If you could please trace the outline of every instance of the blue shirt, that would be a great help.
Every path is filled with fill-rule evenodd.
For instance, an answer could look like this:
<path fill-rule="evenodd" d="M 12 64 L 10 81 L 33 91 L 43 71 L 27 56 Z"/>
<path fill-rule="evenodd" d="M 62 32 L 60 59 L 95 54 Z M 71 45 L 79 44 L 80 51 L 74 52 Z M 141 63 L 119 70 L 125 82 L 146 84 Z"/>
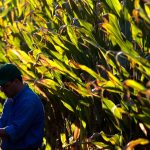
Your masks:
<path fill-rule="evenodd" d="M 30 147 L 39 147 L 41 146 L 44 132 L 44 109 L 41 101 L 37 95 L 31 90 L 27 84 L 25 84 L 23 89 L 12 99 L 6 99 L 5 103 L 4 104 L 3 111 L 2 115 L 0 119 L 0 128 L 5 128 L 6 133 L 8 134 L 9 138 L 5 139 L 2 140 L 2 146 L 1 146 L 3 150 L 21 150 Z"/>

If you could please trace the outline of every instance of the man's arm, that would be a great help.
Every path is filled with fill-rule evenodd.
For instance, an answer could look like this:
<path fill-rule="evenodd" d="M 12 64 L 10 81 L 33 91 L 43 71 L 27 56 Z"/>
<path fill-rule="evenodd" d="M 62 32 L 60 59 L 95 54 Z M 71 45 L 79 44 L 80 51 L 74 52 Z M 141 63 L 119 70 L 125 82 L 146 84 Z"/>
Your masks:
<path fill-rule="evenodd" d="M 15 112 L 15 117 L 13 119 L 12 123 L 10 125 L 5 127 L 5 129 L 6 135 L 14 141 L 15 141 L 23 136 L 29 129 L 31 125 L 34 121 L 34 118 L 36 118 L 37 110 L 38 112 L 37 105 L 38 104 L 34 103 L 34 100 L 33 99 L 29 102 L 27 99 L 23 99 L 24 103 L 23 103 L 17 107 L 17 108 Z"/>
<path fill-rule="evenodd" d="M 0 116 L 0 129 L 6 126 L 7 126 L 7 121 L 9 117 L 10 112 L 12 105 L 12 100 L 10 99 L 6 99 L 6 100 L 3 106 L 3 110 Z"/>

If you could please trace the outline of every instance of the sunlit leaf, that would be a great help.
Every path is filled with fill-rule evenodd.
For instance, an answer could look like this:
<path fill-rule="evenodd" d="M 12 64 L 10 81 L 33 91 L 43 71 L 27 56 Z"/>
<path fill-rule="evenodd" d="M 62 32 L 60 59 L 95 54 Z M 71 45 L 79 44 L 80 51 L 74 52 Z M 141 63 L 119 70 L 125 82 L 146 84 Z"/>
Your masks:
<path fill-rule="evenodd" d="M 123 91 L 122 86 L 116 84 L 115 82 L 111 81 L 101 82 L 97 81 L 97 82 L 100 87 L 105 89 L 109 91 L 119 93 Z"/>
<path fill-rule="evenodd" d="M 110 81 L 111 81 L 115 84 L 119 86 L 123 85 L 122 84 L 120 80 L 112 73 L 104 68 L 104 67 L 100 65 L 101 66 L 98 65 L 101 69 L 105 71 Z M 120 88 L 121 88 L 121 87 L 120 86 Z"/>
<path fill-rule="evenodd" d="M 124 150 L 133 150 L 135 146 L 140 145 L 145 145 L 149 143 L 149 140 L 141 138 L 135 140 L 133 140 L 128 143 L 123 149 Z"/>
<path fill-rule="evenodd" d="M 46 99 L 48 102 L 49 99 L 46 94 L 47 93 L 43 92 L 41 88 L 39 87 L 38 86 L 35 82 L 35 85 L 33 85 L 33 90 L 34 90 L 40 95 Z"/>
<path fill-rule="evenodd" d="M 15 55 L 19 57 L 20 61 L 21 61 L 25 64 L 31 62 L 29 63 L 33 63 L 32 59 L 27 55 L 28 54 L 23 51 L 15 49 L 12 49 L 12 51 Z"/>
<path fill-rule="evenodd" d="M 4 49 L 0 46 L 0 62 L 7 62 L 8 61 L 6 57 L 6 53 Z"/>
<path fill-rule="evenodd" d="M 132 87 L 132 88 L 140 91 L 144 91 L 146 88 L 142 85 L 136 81 L 134 80 L 128 79 L 124 81 L 124 85 L 128 87 Z"/>
<path fill-rule="evenodd" d="M 66 137 L 65 133 L 61 133 L 60 135 L 61 139 L 61 143 L 62 141 L 63 145 L 66 141 Z"/>
<path fill-rule="evenodd" d="M 103 108 L 107 110 L 107 109 L 113 113 L 113 115 L 119 119 L 122 119 L 122 115 L 118 108 L 117 107 L 112 101 L 105 98 L 103 98 Z"/>
<path fill-rule="evenodd" d="M 22 34 L 24 38 L 24 39 L 27 44 L 29 48 L 33 49 L 33 43 L 34 43 L 30 35 L 28 35 L 28 33 L 23 31 Z"/>
<path fill-rule="evenodd" d="M 73 90 L 77 92 L 83 96 L 88 96 L 86 97 L 91 96 L 91 92 L 90 94 L 89 91 L 85 88 L 87 87 L 82 86 L 79 84 L 76 85 L 76 84 L 69 82 L 65 82 L 65 85 L 72 89 Z"/>
<path fill-rule="evenodd" d="M 28 76 L 26 77 L 30 80 L 36 80 L 36 76 L 32 69 L 30 68 L 30 64 L 23 64 L 18 61 L 16 61 L 17 63 L 18 68 L 20 69 L 23 74 L 23 75 Z"/>
<path fill-rule="evenodd" d="M 49 88 L 52 88 L 56 90 L 57 85 L 58 87 L 58 82 L 57 84 L 54 80 L 48 79 L 39 79 L 41 80 L 37 80 L 37 83 L 39 83 Z"/>
<path fill-rule="evenodd" d="M 45 149 L 48 150 L 52 150 L 50 144 L 47 143 Z"/>
<path fill-rule="evenodd" d="M 113 145 L 119 145 L 120 144 L 120 140 L 121 136 L 117 134 L 113 135 L 108 135 L 106 134 L 102 131 L 101 130 L 100 134 L 105 141 L 108 142 L 109 142 Z"/>
<path fill-rule="evenodd" d="M 78 41 L 75 31 L 74 32 L 75 28 L 74 30 L 72 26 L 67 26 L 67 31 L 70 38 L 70 39 L 75 46 L 79 49 L 78 45 Z"/>
<path fill-rule="evenodd" d="M 0 102 L 0 112 L 1 114 L 3 110 L 3 106 Z M 0 97 L 1 98 L 2 98 L 1 94 Z"/>
<path fill-rule="evenodd" d="M 139 123 L 139 126 L 141 130 L 142 130 L 145 135 L 146 137 L 147 135 L 147 131 L 144 125 L 142 124 L 144 123 Z"/>
<path fill-rule="evenodd" d="M 105 79 L 95 72 L 90 68 L 84 65 L 79 64 L 71 60 L 69 63 L 70 64 L 74 66 L 76 68 L 86 71 L 88 73 L 90 73 L 88 74 L 94 77 L 94 78 L 99 79 L 102 81 L 105 81 Z"/>
<path fill-rule="evenodd" d="M 86 123 L 83 119 L 82 121 L 82 125 L 85 129 L 86 127 Z"/>
<path fill-rule="evenodd" d="M 133 116 L 134 116 L 142 122 L 146 127 L 150 129 L 150 127 L 149 120 L 150 122 L 150 117 L 144 114 L 136 114 L 138 115 L 134 114 L 136 115 L 133 114 Z"/>
<path fill-rule="evenodd" d="M 82 26 L 88 31 L 92 32 L 93 31 L 93 27 L 91 23 L 90 25 L 90 23 L 83 20 L 79 20 L 79 21 L 81 25 Z"/>
<path fill-rule="evenodd" d="M 119 0 L 106 0 L 107 3 L 113 11 L 117 13 L 118 16 L 120 16 L 120 12 L 122 8 L 121 4 L 120 4 Z"/>
<path fill-rule="evenodd" d="M 18 16 L 20 17 L 22 14 L 24 9 L 23 8 L 25 4 L 26 1 L 25 0 L 19 1 L 16 0 L 18 11 L 19 12 Z"/>
<path fill-rule="evenodd" d="M 12 9 L 13 8 L 9 7 L 5 9 L 0 13 L 0 17 L 5 17 Z"/>
<path fill-rule="evenodd" d="M 146 4 L 144 5 L 145 9 L 146 12 L 148 17 L 150 18 L 150 8 L 149 4 Z"/>
<path fill-rule="evenodd" d="M 66 108 L 73 112 L 74 112 L 73 108 L 67 103 L 62 100 L 61 101 Z"/>
<path fill-rule="evenodd" d="M 97 141 L 91 143 L 94 144 L 97 148 L 102 149 L 106 148 L 107 150 L 107 146 L 108 147 L 110 146 L 102 142 L 95 142 Z"/>

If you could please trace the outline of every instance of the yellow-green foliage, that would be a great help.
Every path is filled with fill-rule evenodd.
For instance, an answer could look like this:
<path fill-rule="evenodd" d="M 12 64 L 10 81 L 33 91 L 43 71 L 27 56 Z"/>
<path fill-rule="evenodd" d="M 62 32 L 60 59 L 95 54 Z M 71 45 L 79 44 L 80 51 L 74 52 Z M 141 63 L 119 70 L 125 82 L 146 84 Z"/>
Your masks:
<path fill-rule="evenodd" d="M 149 142 L 150 119 L 149 115 L 150 97 L 149 85 L 150 73 L 150 41 L 150 12 L 149 1 L 131 0 L 60 0 L 2 0 L 0 3 L 0 63 L 11 62 L 15 63 L 22 71 L 24 80 L 40 95 L 44 104 L 46 112 L 46 118 L 45 135 L 43 145 L 43 149 L 68 149 L 72 148 L 81 149 L 89 148 L 114 149 L 128 149 L 133 148 L 137 145 L 142 145 L 146 147 Z M 4 103 L 4 95 L 1 94 L 1 103 Z"/>

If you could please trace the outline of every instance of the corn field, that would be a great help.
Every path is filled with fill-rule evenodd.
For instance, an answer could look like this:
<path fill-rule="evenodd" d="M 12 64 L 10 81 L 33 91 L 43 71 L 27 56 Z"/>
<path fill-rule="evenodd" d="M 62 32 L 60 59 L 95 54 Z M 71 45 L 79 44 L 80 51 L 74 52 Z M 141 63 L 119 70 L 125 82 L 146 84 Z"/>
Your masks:
<path fill-rule="evenodd" d="M 0 63 L 12 62 L 18 66 L 22 72 L 24 81 L 40 96 L 44 105 L 46 114 L 45 123 L 45 135 L 43 139 L 43 150 L 95 150 L 99 149 L 106 150 L 150 150 L 150 132 L 150 37 L 150 0 L 0 0 Z M 0 109 L 2 112 L 2 106 L 6 96 L 0 93 Z"/>

